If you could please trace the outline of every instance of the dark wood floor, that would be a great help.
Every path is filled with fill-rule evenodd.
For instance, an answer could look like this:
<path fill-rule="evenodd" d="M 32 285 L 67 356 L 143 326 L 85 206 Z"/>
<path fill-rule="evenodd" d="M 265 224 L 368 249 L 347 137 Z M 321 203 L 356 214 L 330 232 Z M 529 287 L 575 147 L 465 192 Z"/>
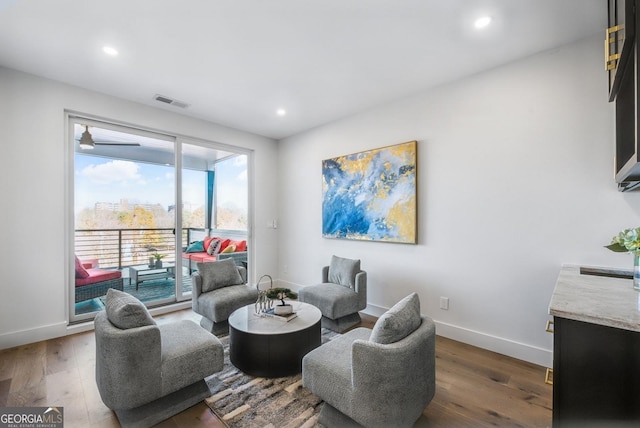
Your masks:
<path fill-rule="evenodd" d="M 443 338 L 438 336 L 436 344 L 436 393 L 434 399 L 425 409 L 416 427 L 551 427 L 552 387 L 544 383 L 545 368 Z M 119 427 L 117 417 L 101 402 L 95 383 L 95 342 L 93 332 L 86 332 L 0 351 L 0 407 L 15 406 L 39 406 L 60 405 L 64 406 L 66 428 L 83 427 Z M 201 403 L 160 424 L 162 428 L 190 427 L 224 427 L 206 405 Z M 200 320 L 190 309 L 156 317 L 158 323 L 179 319 Z M 373 327 L 376 318 L 364 316 L 362 325 Z"/>

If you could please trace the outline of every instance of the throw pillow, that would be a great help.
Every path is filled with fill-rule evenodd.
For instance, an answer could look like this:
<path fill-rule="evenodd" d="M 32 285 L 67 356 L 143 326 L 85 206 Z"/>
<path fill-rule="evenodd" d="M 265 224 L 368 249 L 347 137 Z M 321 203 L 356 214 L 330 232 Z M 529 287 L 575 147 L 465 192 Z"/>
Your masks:
<path fill-rule="evenodd" d="M 373 327 L 369 341 L 382 344 L 388 344 L 396 342 L 406 337 L 418 328 L 421 324 L 420 304 L 418 295 L 414 292 L 397 303 L 380 317 Z"/>
<path fill-rule="evenodd" d="M 224 250 L 220 252 L 220 254 L 225 253 L 232 253 L 236 251 L 236 246 L 232 244 L 228 246 L 224 249 Z"/>
<path fill-rule="evenodd" d="M 212 239 L 206 251 L 208 255 L 216 255 L 220 252 L 220 248 L 221 240 L 219 239 Z"/>
<path fill-rule="evenodd" d="M 237 252 L 243 252 L 247 250 L 247 245 L 246 240 L 242 240 L 238 241 L 231 240 L 229 244 L 230 245 L 235 245 L 236 249 L 234 250 Z"/>
<path fill-rule="evenodd" d="M 133 296 L 125 292 L 110 288 L 107 292 L 105 304 L 107 316 L 110 322 L 117 327 L 121 329 L 127 329 L 156 324 L 143 303 Z"/>
<path fill-rule="evenodd" d="M 355 288 L 355 277 L 358 272 L 360 272 L 360 260 L 355 260 L 338 257 L 334 255 L 331 260 L 328 273 L 328 282 L 338 284 L 352 288 Z"/>
<path fill-rule="evenodd" d="M 75 258 L 75 277 L 84 279 L 89 277 L 90 275 L 89 273 L 84 267 L 76 255 Z"/>
<path fill-rule="evenodd" d="M 221 238 L 212 237 L 208 237 L 208 236 L 203 239 L 203 251 L 206 251 L 208 248 L 210 244 L 213 239 L 219 239 Z"/>
<path fill-rule="evenodd" d="M 243 280 L 233 259 L 229 258 L 223 260 L 211 262 L 198 262 L 196 265 L 202 280 L 202 292 L 207 292 L 228 286 L 243 284 Z"/>
<path fill-rule="evenodd" d="M 188 246 L 185 251 L 187 253 L 200 252 L 204 252 L 205 250 L 203 241 L 195 241 L 188 245 Z"/>
<path fill-rule="evenodd" d="M 231 242 L 231 240 L 229 239 L 221 239 L 220 250 L 221 251 L 223 251 Z"/>

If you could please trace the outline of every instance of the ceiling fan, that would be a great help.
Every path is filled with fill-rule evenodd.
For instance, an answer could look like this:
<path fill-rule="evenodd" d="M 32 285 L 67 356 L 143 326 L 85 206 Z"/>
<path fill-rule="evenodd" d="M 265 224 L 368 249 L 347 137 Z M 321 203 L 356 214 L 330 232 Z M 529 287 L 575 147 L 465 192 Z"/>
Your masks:
<path fill-rule="evenodd" d="M 82 135 L 79 141 L 79 147 L 82 149 L 94 149 L 96 145 L 126 146 L 140 146 L 139 143 L 126 142 L 108 141 L 95 141 L 90 133 L 89 133 L 87 124 L 85 126 L 85 130 Z"/>

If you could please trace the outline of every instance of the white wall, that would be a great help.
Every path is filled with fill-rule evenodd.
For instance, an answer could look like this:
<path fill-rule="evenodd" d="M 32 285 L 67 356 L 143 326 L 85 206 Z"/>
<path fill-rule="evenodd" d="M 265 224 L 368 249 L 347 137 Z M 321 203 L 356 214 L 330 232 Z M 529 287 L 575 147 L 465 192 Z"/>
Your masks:
<path fill-rule="evenodd" d="M 255 150 L 254 197 L 252 203 L 256 208 L 256 225 L 266 225 L 268 220 L 277 218 L 274 166 L 277 161 L 277 144 L 273 140 L 166 111 L 145 106 L 0 67 L 0 148 L 2 155 L 0 190 L 2 205 L 0 212 L 0 235 L 2 239 L 0 258 L 0 349 L 62 335 L 67 332 L 68 312 L 68 269 L 70 264 L 65 252 L 65 216 L 73 211 L 65 204 L 65 176 L 68 164 L 65 155 L 65 109 L 149 128 Z M 272 251 L 277 232 L 264 226 L 253 231 L 255 254 L 254 273 L 274 272 L 278 255 Z"/>
<path fill-rule="evenodd" d="M 568 46 L 541 54 L 285 139 L 279 143 L 280 185 L 279 278 L 293 288 L 319 282 L 321 266 L 328 263 L 332 254 L 361 259 L 363 269 L 368 271 L 368 312 L 378 314 L 412 291 L 419 292 L 423 313 L 436 319 L 439 334 L 542 365 L 551 365 L 552 336 L 544 331 L 550 299 L 561 264 L 572 263 L 632 268 L 632 256 L 612 253 L 603 248 L 621 228 L 639 226 L 640 193 L 619 193 L 613 180 L 613 106 L 607 102 L 606 74 L 603 69 L 601 35 L 597 35 Z M 418 245 L 407 245 L 322 239 L 321 234 L 321 159 L 404 142 L 418 140 Z M 439 296 L 450 298 L 450 310 L 439 309 Z"/>

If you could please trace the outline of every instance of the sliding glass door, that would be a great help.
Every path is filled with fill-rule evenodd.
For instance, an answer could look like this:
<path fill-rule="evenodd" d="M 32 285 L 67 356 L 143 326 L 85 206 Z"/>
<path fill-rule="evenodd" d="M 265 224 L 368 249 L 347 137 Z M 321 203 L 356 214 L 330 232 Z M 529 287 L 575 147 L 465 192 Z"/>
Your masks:
<path fill-rule="evenodd" d="M 248 240 L 248 180 L 247 161 L 248 155 L 234 152 L 225 148 L 213 148 L 202 142 L 184 139 L 179 139 L 182 156 L 182 174 L 181 199 L 182 215 L 181 219 L 182 229 L 182 246 L 184 251 L 181 256 L 184 272 L 183 293 L 191 291 L 191 281 L 190 274 L 197 270 L 197 263 L 206 260 L 211 260 L 215 255 L 207 253 L 208 248 L 204 248 L 205 237 L 219 237 L 239 242 Z M 244 248 L 239 248 L 234 257 L 238 264 L 247 267 L 246 244 Z"/>
<path fill-rule="evenodd" d="M 105 295 L 109 288 L 117 288 L 136 296 L 148 306 L 157 306 L 190 299 L 192 268 L 185 262 L 184 253 L 189 243 L 210 235 L 216 228 L 216 164 L 222 160 L 238 157 L 233 151 L 216 148 L 210 142 L 190 140 L 70 115 L 69 126 L 73 147 L 71 184 L 72 190 L 73 228 L 70 253 L 74 258 L 70 285 L 71 321 L 79 321 L 92 318 L 96 312 L 104 308 Z M 246 220 L 242 232 L 246 238 Z M 246 208 L 246 179 L 244 196 Z"/>

